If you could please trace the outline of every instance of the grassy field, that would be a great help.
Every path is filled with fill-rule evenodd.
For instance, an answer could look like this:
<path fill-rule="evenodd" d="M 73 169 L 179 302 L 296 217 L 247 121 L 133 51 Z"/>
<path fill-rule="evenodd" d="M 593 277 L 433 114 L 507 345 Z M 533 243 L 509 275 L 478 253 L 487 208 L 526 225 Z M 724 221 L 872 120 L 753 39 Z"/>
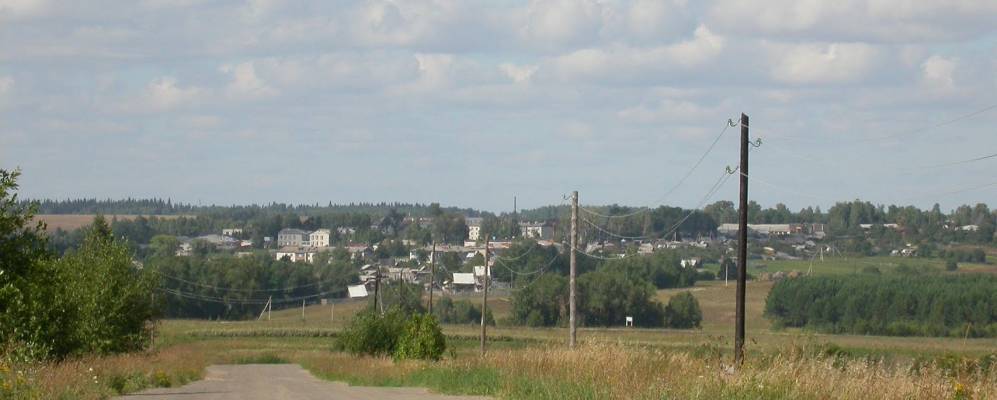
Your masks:
<path fill-rule="evenodd" d="M 936 258 L 909 258 L 884 256 L 862 257 L 857 258 L 837 256 L 833 257 L 827 256 L 822 261 L 820 258 L 813 260 L 749 260 L 748 270 L 751 275 L 757 277 L 767 273 L 784 272 L 788 273 L 794 271 L 805 274 L 811 272 L 815 275 L 837 275 L 862 273 L 865 267 L 875 267 L 882 273 L 892 272 L 898 267 L 902 265 L 915 268 L 927 268 L 944 272 L 945 260 Z M 997 273 L 997 264 L 960 263 L 958 272 L 965 273 Z M 716 264 L 707 264 L 704 268 L 715 273 L 720 270 L 720 266 Z M 729 277 L 732 281 L 735 277 Z"/>
<path fill-rule="evenodd" d="M 42 221 L 47 225 L 46 230 L 53 231 L 60 229 L 67 231 L 71 231 L 79 229 L 92 223 L 95 216 L 94 214 L 40 214 L 35 216 L 34 221 Z M 140 215 L 105 215 L 109 222 L 114 219 L 125 220 L 133 220 Z M 157 216 L 144 216 L 147 217 L 153 217 L 167 219 L 173 219 L 181 217 L 180 215 L 161 215 Z"/>
<path fill-rule="evenodd" d="M 300 307 L 274 311 L 270 320 L 229 322 L 194 320 L 168 320 L 158 323 L 156 351 L 32 366 L 12 365 L 24 371 L 23 394 L 12 398 L 73 398 L 96 399 L 153 386 L 178 385 L 200 377 L 205 366 L 220 363 L 297 362 L 318 376 L 362 385 L 421 386 L 444 393 L 489 395 L 506 399 L 622 398 L 659 399 L 997 399 L 997 339 L 972 339 L 831 335 L 792 330 L 773 331 L 762 313 L 771 282 L 753 281 L 747 286 L 747 364 L 735 373 L 730 367 L 733 330 L 735 285 L 711 280 L 687 289 L 662 290 L 656 295 L 661 302 L 680 292 L 689 291 L 699 300 L 704 317 L 701 330 L 584 328 L 579 331 L 580 350 L 566 349 L 566 328 L 489 327 L 489 354 L 478 356 L 479 325 L 445 325 L 450 351 L 441 363 L 398 362 L 385 358 L 357 358 L 334 350 L 335 336 L 365 302 L 306 307 L 303 319 Z M 510 299 L 499 295 L 488 302 L 499 321 L 510 313 Z M 843 259 L 814 274 L 851 273 Z M 865 260 L 889 269 L 898 259 L 874 258 Z M 767 268 L 798 269 L 800 262 L 772 264 Z"/>

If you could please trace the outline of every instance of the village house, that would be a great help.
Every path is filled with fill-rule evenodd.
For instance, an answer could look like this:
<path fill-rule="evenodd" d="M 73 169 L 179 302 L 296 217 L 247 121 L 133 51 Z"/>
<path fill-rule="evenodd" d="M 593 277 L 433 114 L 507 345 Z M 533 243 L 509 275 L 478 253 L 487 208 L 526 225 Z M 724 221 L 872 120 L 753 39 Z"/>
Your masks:
<path fill-rule="evenodd" d="M 465 223 L 468 228 L 468 241 L 478 241 L 480 237 L 481 229 L 481 225 L 483 221 L 483 218 L 477 217 L 469 217 L 465 219 Z"/>
<path fill-rule="evenodd" d="M 281 261 L 285 259 L 292 262 L 306 262 L 310 263 L 314 261 L 314 257 L 317 252 L 316 250 L 310 248 L 306 248 L 295 246 L 285 246 L 276 252 L 276 259 Z"/>
<path fill-rule="evenodd" d="M 287 228 L 288 229 L 283 229 L 278 233 L 277 246 L 281 248 L 289 246 L 307 246 L 310 238 L 308 232 L 299 229 Z"/>
<path fill-rule="evenodd" d="M 551 240 L 554 236 L 554 227 L 545 222 L 522 222 L 519 224 L 522 237 L 538 240 Z"/>
<path fill-rule="evenodd" d="M 328 229 L 319 229 L 309 234 L 309 243 L 310 247 L 321 248 L 329 247 L 331 239 L 331 231 Z"/>
<path fill-rule="evenodd" d="M 227 229 L 222 229 L 222 235 L 231 237 L 238 236 L 243 234 L 243 229 L 239 228 L 225 228 Z"/>

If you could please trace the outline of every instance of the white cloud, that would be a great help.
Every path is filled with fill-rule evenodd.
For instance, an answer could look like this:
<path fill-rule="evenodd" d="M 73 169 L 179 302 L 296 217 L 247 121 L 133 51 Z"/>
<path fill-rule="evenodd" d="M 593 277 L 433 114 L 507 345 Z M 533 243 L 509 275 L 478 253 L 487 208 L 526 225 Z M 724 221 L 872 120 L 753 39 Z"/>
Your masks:
<path fill-rule="evenodd" d="M 602 26 L 603 14 L 604 10 L 601 4 L 591 0 L 531 0 L 526 12 L 524 24 L 521 28 L 521 34 L 528 43 L 543 47 L 548 47 L 579 44 L 597 37 Z"/>
<path fill-rule="evenodd" d="M 539 67 L 536 65 L 518 65 L 510 63 L 504 63 L 499 65 L 500 70 L 513 81 L 519 83 L 528 82 Z"/>
<path fill-rule="evenodd" d="M 922 74 L 922 83 L 934 91 L 943 93 L 953 91 L 956 85 L 954 77 L 954 73 L 958 64 L 957 60 L 945 58 L 937 55 L 933 55 L 924 61 L 921 66 Z"/>
<path fill-rule="evenodd" d="M 549 61 L 551 68 L 559 79 L 569 80 L 590 78 L 629 81 L 640 79 L 649 74 L 659 75 L 663 72 L 690 68 L 700 66 L 711 61 L 724 50 L 725 39 L 713 33 L 705 26 L 701 25 L 695 30 L 691 39 L 669 45 L 645 47 L 636 47 L 619 44 L 606 47 L 582 49 L 556 57 Z"/>
<path fill-rule="evenodd" d="M 46 11 L 49 5 L 47 0 L 0 0 L 0 19 L 4 19 L 4 17 L 11 17 L 15 18 L 30 17 L 39 15 Z"/>
<path fill-rule="evenodd" d="M 840 0 L 833 1 L 815 0 L 776 0 L 761 2 L 749 2 L 738 0 L 718 0 L 711 4 L 707 19 L 714 25 L 723 28 L 725 32 L 737 32 L 760 36 L 794 36 L 826 41 L 876 41 L 899 42 L 960 40 L 987 34 L 992 31 L 993 22 L 997 15 L 997 2 L 986 0 Z"/>
<path fill-rule="evenodd" d="M 195 101 L 204 92 L 199 88 L 193 87 L 183 88 L 177 85 L 177 80 L 173 77 L 162 77 L 154 80 L 149 83 L 146 88 L 146 97 L 148 106 L 155 110 L 164 111 Z"/>
<path fill-rule="evenodd" d="M 0 76 L 0 96 L 4 95 L 12 89 L 14 85 L 14 78 L 7 76 Z"/>
<path fill-rule="evenodd" d="M 257 75 L 254 64 L 250 62 L 245 62 L 233 65 L 226 65 L 221 67 L 221 71 L 227 74 L 231 75 L 231 80 L 226 90 L 230 97 L 250 100 L 264 98 L 276 94 L 276 90 L 272 88 L 263 80 Z"/>
<path fill-rule="evenodd" d="M 880 54 L 879 50 L 871 45 L 856 43 L 832 43 L 828 44 L 796 44 L 792 45 L 778 44 L 767 44 L 767 57 L 773 61 L 770 77 L 776 81 L 795 84 L 828 84 L 852 82 L 861 79 L 874 67 Z"/>
<path fill-rule="evenodd" d="M 654 123 L 684 121 L 698 121 L 711 118 L 716 118 L 719 113 L 715 110 L 706 108 L 689 100 L 664 99 L 656 104 L 649 105 L 642 104 L 635 107 L 627 108 L 616 113 L 620 119 L 632 122 L 645 123 Z"/>

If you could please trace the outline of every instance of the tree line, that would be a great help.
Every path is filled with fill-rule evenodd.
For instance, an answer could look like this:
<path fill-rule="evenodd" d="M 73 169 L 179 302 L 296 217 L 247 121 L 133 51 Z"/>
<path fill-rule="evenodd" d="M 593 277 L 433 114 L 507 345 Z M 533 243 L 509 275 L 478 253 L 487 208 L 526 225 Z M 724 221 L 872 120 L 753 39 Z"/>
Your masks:
<path fill-rule="evenodd" d="M 868 274 L 834 277 L 827 276 L 807 277 L 779 281 L 771 290 L 766 301 L 765 312 L 778 326 L 806 328 L 824 332 L 837 333 L 907 336 L 997 337 L 997 275 L 942 275 L 915 271 L 914 273 L 881 275 Z"/>
<path fill-rule="evenodd" d="M 663 252 L 648 256 L 634 256 L 622 259 L 591 263 L 579 269 L 578 284 L 578 314 L 581 326 L 623 326 L 627 316 L 633 317 L 637 326 L 689 328 L 699 326 L 702 317 L 697 301 L 683 296 L 673 297 L 667 307 L 656 300 L 657 289 L 692 287 L 698 279 L 708 277 L 699 275 L 693 268 L 681 268 L 677 254 Z M 514 289 L 512 315 L 513 323 L 531 326 L 562 326 L 568 323 L 568 279 L 562 271 L 554 270 L 534 278 L 528 285 Z"/>

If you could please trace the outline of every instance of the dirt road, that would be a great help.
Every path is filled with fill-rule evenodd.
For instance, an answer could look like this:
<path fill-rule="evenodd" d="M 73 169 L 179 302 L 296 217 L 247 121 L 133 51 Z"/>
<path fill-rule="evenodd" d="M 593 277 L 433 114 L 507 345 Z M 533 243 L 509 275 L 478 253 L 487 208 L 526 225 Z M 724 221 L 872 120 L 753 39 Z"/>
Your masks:
<path fill-rule="evenodd" d="M 251 365 L 228 365 L 208 367 L 205 379 L 179 388 L 168 388 L 155 389 L 117 398 L 135 400 L 308 400 L 330 399 L 343 400 L 375 399 L 406 400 L 457 400 L 488 399 L 483 397 L 447 396 L 429 393 L 426 389 L 409 388 L 352 387 L 343 383 L 324 381 L 316 378 L 298 365 L 286 364 L 253 364 Z"/>

